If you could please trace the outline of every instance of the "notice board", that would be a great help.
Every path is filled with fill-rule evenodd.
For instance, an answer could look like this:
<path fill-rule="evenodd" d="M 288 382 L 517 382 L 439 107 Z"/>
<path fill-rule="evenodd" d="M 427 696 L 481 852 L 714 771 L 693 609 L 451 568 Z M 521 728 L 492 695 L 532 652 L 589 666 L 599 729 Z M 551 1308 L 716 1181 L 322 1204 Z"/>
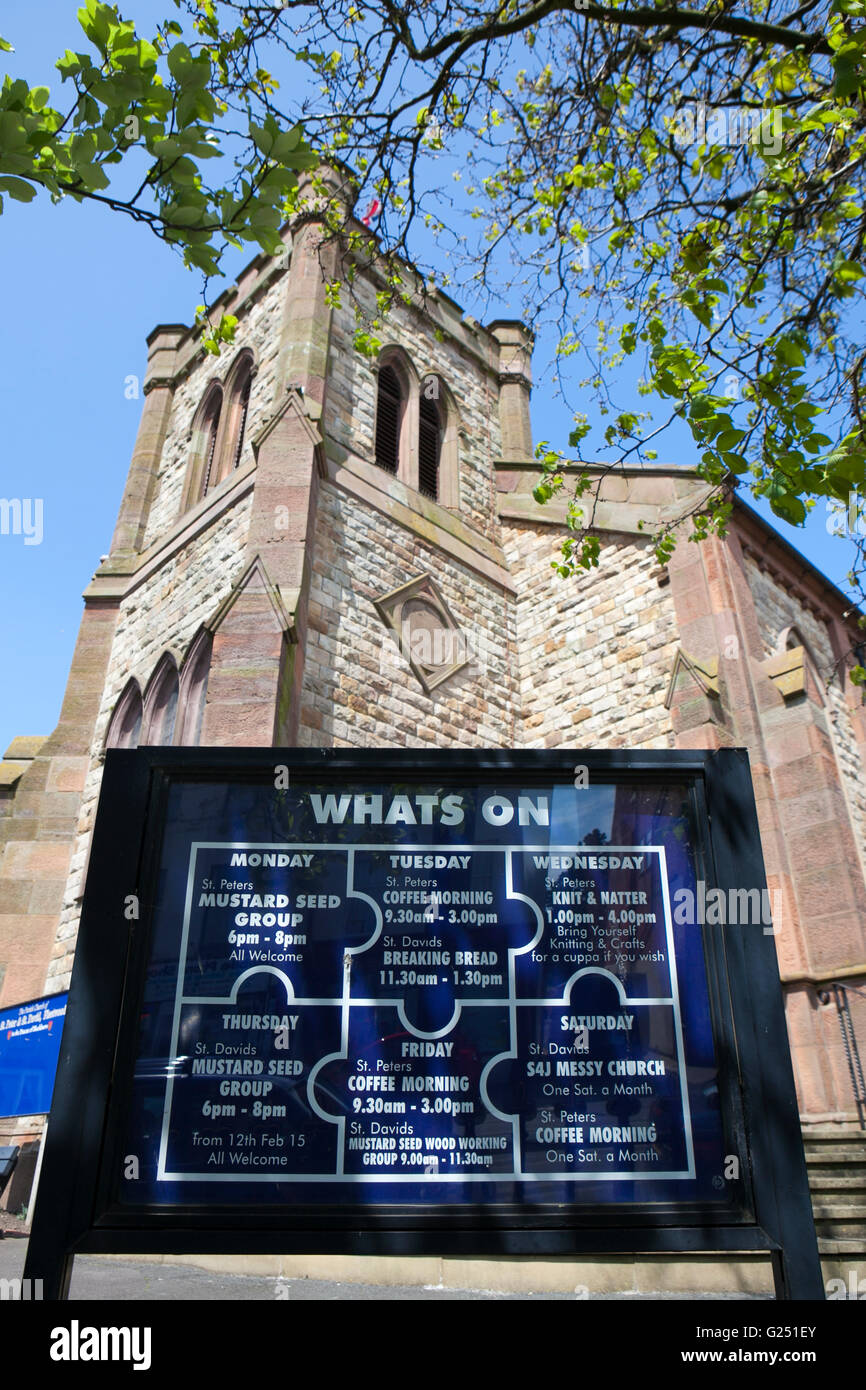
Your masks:
<path fill-rule="evenodd" d="M 744 752 L 652 753 L 145 749 L 108 753 L 30 1261 L 61 1295 L 76 1250 L 546 1254 L 667 1250 L 766 1250 L 774 1260 L 779 1294 L 822 1295 L 748 762 Z"/>

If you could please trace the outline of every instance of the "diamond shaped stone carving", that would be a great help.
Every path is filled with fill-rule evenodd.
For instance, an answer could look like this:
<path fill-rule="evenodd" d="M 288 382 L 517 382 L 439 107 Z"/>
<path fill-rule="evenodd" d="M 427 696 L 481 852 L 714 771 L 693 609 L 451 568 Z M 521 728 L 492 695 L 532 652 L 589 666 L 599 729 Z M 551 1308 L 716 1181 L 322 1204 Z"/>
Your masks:
<path fill-rule="evenodd" d="M 424 690 L 430 692 L 470 663 L 471 655 L 466 637 L 452 615 L 431 576 L 424 573 L 373 602 L 389 633 L 393 663 L 399 666 L 401 655 L 409 665 Z"/>

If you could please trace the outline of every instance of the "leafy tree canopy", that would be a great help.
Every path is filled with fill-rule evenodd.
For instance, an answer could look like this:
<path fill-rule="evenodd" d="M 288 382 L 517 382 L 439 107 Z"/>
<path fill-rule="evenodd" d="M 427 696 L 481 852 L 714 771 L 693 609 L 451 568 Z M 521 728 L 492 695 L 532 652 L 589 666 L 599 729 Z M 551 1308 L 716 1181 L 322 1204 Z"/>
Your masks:
<path fill-rule="evenodd" d="M 844 510 L 866 491 L 866 351 L 862 339 L 866 219 L 866 0 L 712 0 L 596 3 L 592 0 L 347 0 L 246 4 L 220 0 L 182 0 L 148 40 L 112 6 L 92 0 L 78 13 L 89 51 L 64 54 L 57 64 L 69 100 L 55 109 L 48 88 L 7 76 L 0 97 L 0 194 L 28 201 L 41 186 L 54 197 L 95 198 L 147 223 L 206 274 L 217 274 L 223 247 L 248 241 L 275 252 L 280 221 L 293 210 L 298 171 L 335 156 L 355 170 L 358 196 L 370 202 L 391 289 L 380 298 L 380 313 L 405 286 L 402 267 L 419 223 L 433 229 L 482 290 L 522 289 L 528 321 L 551 308 L 560 326 L 560 358 L 572 360 L 584 395 L 611 423 L 602 426 L 605 467 L 655 458 L 666 428 L 688 429 L 709 494 L 691 520 L 696 538 L 724 528 L 738 481 L 794 526 L 821 500 Z M 539 501 L 570 489 L 569 534 L 557 565 L 564 575 L 597 562 L 584 453 L 590 427 L 586 411 L 575 415 L 570 459 L 544 444 Z M 357 248 L 364 239 L 335 202 L 332 225 Z M 359 320 L 359 345 L 374 351 L 378 323 Z M 666 530 L 653 537 L 660 559 L 670 555 L 675 536 Z M 440 170 L 451 158 L 454 198 L 446 201 Z M 615 400 L 625 379 L 635 382 L 625 408 Z M 225 323 L 210 331 L 211 347 L 232 333 Z M 141 179 L 116 191 L 133 166 Z M 653 409 L 635 409 L 639 393 Z"/>

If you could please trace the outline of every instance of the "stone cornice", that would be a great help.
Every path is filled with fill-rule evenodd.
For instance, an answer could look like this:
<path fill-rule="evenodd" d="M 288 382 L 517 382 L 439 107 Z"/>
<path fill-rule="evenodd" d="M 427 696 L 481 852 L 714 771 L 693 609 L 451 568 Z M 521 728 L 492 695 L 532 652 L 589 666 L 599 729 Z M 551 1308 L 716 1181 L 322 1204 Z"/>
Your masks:
<path fill-rule="evenodd" d="M 145 378 L 142 388 L 142 392 L 146 397 L 153 389 L 162 388 L 174 389 L 178 378 L 173 375 L 158 375 Z"/>
<path fill-rule="evenodd" d="M 603 474 L 612 477 L 669 476 L 703 483 L 695 469 L 682 465 L 654 462 L 637 465 L 617 465 L 613 467 L 609 464 L 597 462 L 588 462 L 571 465 L 565 464 L 561 470 L 565 476 L 572 474 L 576 476 L 583 472 Z M 541 466 L 537 458 L 515 459 L 517 460 L 498 459 L 493 462 L 496 470 L 518 470 L 541 473 Z"/>
<path fill-rule="evenodd" d="M 525 373 L 517 371 L 500 370 L 497 375 L 498 383 L 500 387 L 507 385 L 516 384 L 522 386 L 526 391 L 531 393 L 532 389 L 532 383 Z"/>
<path fill-rule="evenodd" d="M 653 529 L 666 521 L 666 510 L 656 504 L 600 501 L 595 506 L 590 532 L 632 535 L 649 541 Z M 554 527 L 567 529 L 567 503 L 555 500 L 541 505 L 530 494 L 516 495 L 501 494 L 498 509 L 500 520 L 513 523 Z"/>
<path fill-rule="evenodd" d="M 565 475 L 588 473 L 593 479 L 593 484 L 580 503 L 590 518 L 590 532 L 615 533 L 642 536 L 648 540 L 655 528 L 675 522 L 700 502 L 709 489 L 693 470 L 663 464 L 650 467 L 627 467 L 612 469 L 608 465 L 587 463 L 562 470 Z M 543 505 L 535 501 L 531 485 L 542 475 L 538 460 L 497 460 L 496 467 L 499 517 L 502 521 L 566 528 L 568 519 L 568 496 L 559 495 Z"/>

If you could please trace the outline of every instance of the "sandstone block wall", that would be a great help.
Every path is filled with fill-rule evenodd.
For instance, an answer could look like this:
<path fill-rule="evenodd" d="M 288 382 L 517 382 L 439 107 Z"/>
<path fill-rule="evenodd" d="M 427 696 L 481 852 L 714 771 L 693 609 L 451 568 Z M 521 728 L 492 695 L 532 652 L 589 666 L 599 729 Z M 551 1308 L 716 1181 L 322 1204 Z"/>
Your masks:
<path fill-rule="evenodd" d="M 503 525 L 503 548 L 517 591 L 517 638 L 520 690 L 518 726 L 523 747 L 585 746 L 662 748 L 675 746 L 670 716 L 664 702 L 677 647 L 678 631 L 670 591 L 658 583 L 658 566 L 647 542 L 626 536 L 605 538 L 597 571 L 563 580 L 550 568 L 562 538 L 557 528 L 530 525 Z"/>
<path fill-rule="evenodd" d="M 302 695 L 300 743 L 309 746 L 476 746 L 507 747 L 520 738 L 515 727 L 516 651 L 511 594 L 418 535 L 340 489 L 326 483 L 321 490 L 310 599 L 305 676 Z M 478 659 L 430 692 L 426 692 L 391 639 L 373 602 L 422 573 L 432 574 L 467 643 L 464 649 Z"/>
<path fill-rule="evenodd" d="M 864 866 L 866 846 L 866 785 L 859 699 L 849 681 L 844 657 L 852 638 L 829 608 L 798 591 L 766 558 L 746 552 L 745 567 L 765 654 L 769 655 L 789 641 L 806 646 L 805 691 L 765 718 L 770 778 L 774 786 L 795 895 L 793 910 L 780 923 L 777 945 L 786 997 L 786 1013 L 801 1111 L 813 1121 L 854 1119 L 854 1094 L 849 1057 L 840 1026 L 836 999 L 845 999 L 860 1047 L 866 1037 L 866 900 Z M 842 984 L 846 994 L 839 995 L 835 984 Z"/>

